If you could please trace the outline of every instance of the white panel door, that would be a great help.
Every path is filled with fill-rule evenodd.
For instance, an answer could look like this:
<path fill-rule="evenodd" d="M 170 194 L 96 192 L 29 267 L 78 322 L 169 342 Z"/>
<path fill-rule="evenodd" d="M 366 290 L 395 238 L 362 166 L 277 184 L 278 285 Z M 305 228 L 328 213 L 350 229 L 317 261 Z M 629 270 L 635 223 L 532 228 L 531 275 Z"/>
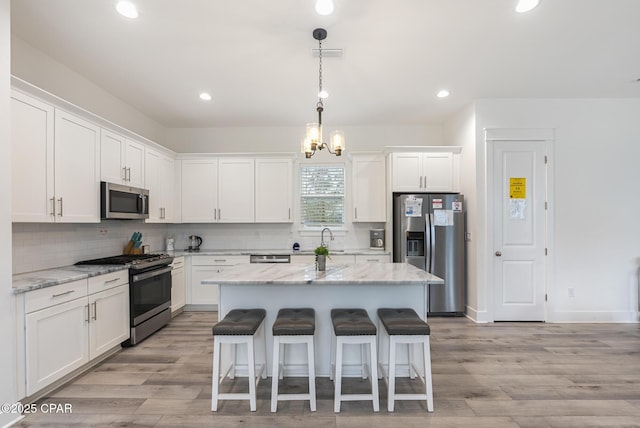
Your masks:
<path fill-rule="evenodd" d="M 293 198 L 292 169 L 292 159 L 276 159 L 264 158 L 266 159 L 255 159 L 255 197 L 256 201 L 255 210 L 255 221 L 261 223 L 288 223 L 292 222 L 292 202 Z"/>
<path fill-rule="evenodd" d="M 385 162 L 383 157 L 359 156 L 354 156 L 352 167 L 352 184 L 353 218 L 353 222 L 382 222 L 386 221 L 385 208 L 386 210 L 386 187 Z"/>
<path fill-rule="evenodd" d="M 120 184 L 121 183 L 126 183 L 126 170 L 123 166 L 124 162 L 124 137 L 121 136 L 105 129 L 101 129 L 100 151 L 101 179 L 102 181 Z"/>
<path fill-rule="evenodd" d="M 437 152 L 435 153 L 425 153 L 423 159 L 423 170 L 424 176 L 423 191 L 428 192 L 448 192 L 453 190 L 454 186 L 453 173 L 454 173 L 453 162 L 453 154 L 450 152 Z"/>
<path fill-rule="evenodd" d="M 89 296 L 90 313 L 91 317 L 89 325 L 89 358 L 92 359 L 97 357 L 109 350 L 117 346 L 122 342 L 130 338 L 129 298 L 129 285 L 126 284 Z"/>
<path fill-rule="evenodd" d="M 86 298 L 82 298 L 27 314 L 25 319 L 26 339 L 27 396 L 34 393 L 75 370 L 89 361 L 88 342 L 88 307 Z"/>
<path fill-rule="evenodd" d="M 217 211 L 218 207 L 218 163 L 217 159 L 203 159 L 199 160 L 182 160 L 181 195 L 182 200 L 181 207 L 182 223 L 212 223 L 217 221 L 218 217 Z"/>
<path fill-rule="evenodd" d="M 17 92 L 12 92 L 11 107 L 11 145 L 12 167 L 12 220 L 16 222 L 51 222 L 55 219 L 53 213 L 54 205 L 54 107 Z"/>
<path fill-rule="evenodd" d="M 392 153 L 392 191 L 402 192 L 411 191 L 422 192 L 423 153 Z"/>
<path fill-rule="evenodd" d="M 545 163 L 546 143 L 539 141 L 501 141 L 493 143 L 493 213 L 494 249 L 493 262 L 494 284 L 494 320 L 499 321 L 545 321 L 545 253 L 546 221 L 545 203 L 546 195 L 546 167 Z"/>
<path fill-rule="evenodd" d="M 94 124 L 63 111 L 55 109 L 55 151 L 54 155 L 55 167 L 56 221 L 74 223 L 100 222 L 100 191 L 99 187 L 100 177 L 100 128 Z"/>
<path fill-rule="evenodd" d="M 125 140 L 124 161 L 124 165 L 126 177 L 126 183 L 134 187 L 145 188 L 145 147 L 143 144 L 127 139 Z"/>
<path fill-rule="evenodd" d="M 228 223 L 251 223 L 255 221 L 254 198 L 255 187 L 254 178 L 254 160 L 245 158 L 222 158 L 219 160 L 218 181 L 218 221 Z"/>

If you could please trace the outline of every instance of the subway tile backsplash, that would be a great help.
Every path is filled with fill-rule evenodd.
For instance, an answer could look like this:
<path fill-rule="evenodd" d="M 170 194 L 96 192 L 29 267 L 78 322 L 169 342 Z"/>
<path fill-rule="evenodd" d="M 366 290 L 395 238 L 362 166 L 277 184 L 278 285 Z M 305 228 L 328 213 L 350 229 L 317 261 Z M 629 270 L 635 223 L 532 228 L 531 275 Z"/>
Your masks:
<path fill-rule="evenodd" d="M 124 247 L 135 230 L 143 233 L 143 243 L 150 245 L 151 251 L 159 251 L 164 249 L 165 241 L 167 234 L 167 225 L 159 224 L 147 224 L 142 222 L 120 221 L 104 221 L 98 224 L 63 224 L 13 223 L 13 274 L 16 274 L 70 265 L 81 260 L 121 254 Z"/>

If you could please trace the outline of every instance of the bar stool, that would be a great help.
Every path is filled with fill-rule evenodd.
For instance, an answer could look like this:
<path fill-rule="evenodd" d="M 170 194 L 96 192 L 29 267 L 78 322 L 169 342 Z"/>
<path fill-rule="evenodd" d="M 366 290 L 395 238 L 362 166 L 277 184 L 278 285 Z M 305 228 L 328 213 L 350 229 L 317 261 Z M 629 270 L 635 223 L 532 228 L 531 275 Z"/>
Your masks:
<path fill-rule="evenodd" d="M 277 401 L 310 400 L 310 411 L 316 411 L 315 367 L 314 348 L 315 318 L 315 311 L 311 308 L 285 308 L 279 310 L 277 317 L 272 327 L 273 341 L 272 382 L 271 405 L 271 412 L 277 412 Z M 303 394 L 292 393 L 284 394 L 278 394 L 278 380 L 283 378 L 286 365 L 284 359 L 285 350 L 283 346 L 291 344 L 307 344 L 309 393 Z M 281 344 L 283 349 L 281 354 Z"/>
<path fill-rule="evenodd" d="M 331 309 L 331 317 L 333 326 L 332 347 L 335 341 L 335 374 L 333 378 L 335 383 L 334 402 L 334 412 L 340 412 L 341 402 L 346 401 L 372 400 L 374 413 L 379 411 L 379 401 L 376 344 L 376 327 L 370 319 L 365 309 Z M 362 346 L 369 345 L 370 364 L 367 368 L 365 354 L 361 352 L 361 366 L 363 379 L 367 378 L 367 371 L 371 382 L 372 394 L 342 394 L 341 389 L 343 362 L 343 348 L 344 344 L 357 344 Z M 333 366 L 331 372 L 333 373 Z"/>
<path fill-rule="evenodd" d="M 218 400 L 239 400 L 248 399 L 250 403 L 250 411 L 256 411 L 256 388 L 261 376 L 266 379 L 265 365 L 263 363 L 256 369 L 254 347 L 256 338 L 261 331 L 265 337 L 263 325 L 266 313 L 265 309 L 233 309 L 224 318 L 212 328 L 214 339 L 212 390 L 212 401 L 211 410 L 217 412 Z M 219 383 L 231 372 L 231 378 L 235 377 L 236 361 L 236 348 L 238 344 L 247 344 L 247 363 L 249 387 L 249 393 L 219 393 Z M 233 344 L 233 356 L 228 367 L 220 375 L 220 366 L 221 346 L 223 344 Z M 266 363 L 266 338 L 265 343 L 263 359 Z"/>
<path fill-rule="evenodd" d="M 381 371 L 388 387 L 388 411 L 393 413 L 395 400 L 426 400 L 428 412 L 434 412 L 430 350 L 430 326 L 420 318 L 414 310 L 409 308 L 380 308 L 378 312 L 378 318 L 383 327 L 379 329 L 387 335 L 389 340 L 389 356 L 388 373 L 385 373 L 385 368 L 381 363 Z M 412 362 L 412 345 L 422 344 L 423 350 L 423 364 L 421 368 L 424 376 L 420 376 L 425 385 L 425 394 L 395 394 L 396 362 L 396 348 L 397 344 L 408 344 L 409 372 L 411 379 L 415 378 L 416 371 L 419 376 L 420 372 Z"/>

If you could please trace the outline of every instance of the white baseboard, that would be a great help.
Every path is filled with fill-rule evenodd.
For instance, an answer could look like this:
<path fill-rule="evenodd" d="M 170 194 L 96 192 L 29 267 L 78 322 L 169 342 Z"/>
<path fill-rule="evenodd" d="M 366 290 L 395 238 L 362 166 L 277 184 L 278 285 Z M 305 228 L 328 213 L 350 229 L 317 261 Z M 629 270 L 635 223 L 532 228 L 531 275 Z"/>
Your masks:
<path fill-rule="evenodd" d="M 478 311 L 471 307 L 467 305 L 465 316 L 471 320 L 477 323 L 488 323 L 493 322 L 493 319 L 489 319 L 489 315 L 487 311 Z"/>
<path fill-rule="evenodd" d="M 640 313 L 636 311 L 556 311 L 558 312 L 549 313 L 549 318 L 548 322 L 557 323 L 636 323 L 640 322 Z"/>

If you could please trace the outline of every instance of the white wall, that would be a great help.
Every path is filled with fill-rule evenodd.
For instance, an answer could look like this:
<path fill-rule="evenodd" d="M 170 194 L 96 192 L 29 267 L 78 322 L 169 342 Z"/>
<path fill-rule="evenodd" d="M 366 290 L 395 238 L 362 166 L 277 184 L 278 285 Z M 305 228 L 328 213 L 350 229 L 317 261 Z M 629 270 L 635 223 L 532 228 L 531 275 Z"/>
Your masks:
<path fill-rule="evenodd" d="M 163 144 L 165 136 L 165 131 L 164 127 L 101 88 L 83 76 L 43 53 L 16 36 L 11 36 L 11 73 L 15 76 L 89 111 L 159 144 Z"/>
<path fill-rule="evenodd" d="M 172 150 L 179 153 L 212 153 L 271 152 L 300 152 L 300 146 L 305 124 L 301 123 L 298 127 L 255 127 L 233 128 L 175 128 L 167 129 L 165 145 Z M 345 132 L 346 146 L 346 152 L 365 151 L 382 151 L 385 146 L 432 146 L 443 145 L 442 127 L 437 125 L 419 126 L 327 126 L 327 130 L 340 128 Z M 313 159 L 323 157 L 316 154 Z"/>
<path fill-rule="evenodd" d="M 465 199 L 465 231 L 471 234 L 471 240 L 466 242 L 466 263 L 467 307 L 466 312 L 468 317 L 474 320 L 478 320 L 478 311 L 481 310 L 478 300 L 478 277 L 483 265 L 478 259 L 478 246 L 482 239 L 478 223 L 477 179 L 476 152 L 476 134 L 475 111 L 474 105 L 469 105 L 444 123 L 444 139 L 448 145 L 461 146 L 461 180 L 460 187 Z"/>
<path fill-rule="evenodd" d="M 0 0 L 0 144 L 3 154 L 0 158 L 0 197 L 5 203 L 0 204 L 0 336 L 3 340 L 3 344 L 0 348 L 0 403 L 14 403 L 16 398 L 15 383 L 15 348 L 16 344 L 15 327 L 15 314 L 13 302 L 11 270 L 11 197 L 10 114 L 10 23 L 10 0 Z M 5 426 L 19 415 L 0 413 L 0 426 Z"/>
<path fill-rule="evenodd" d="M 478 160 L 484 157 L 483 128 L 554 128 L 556 137 L 552 156 L 555 167 L 554 199 L 555 224 L 554 237 L 555 247 L 551 253 L 556 272 L 549 287 L 549 321 L 588 321 L 625 322 L 638 320 L 638 283 L 637 274 L 640 263 L 640 222 L 638 216 L 640 201 L 638 195 L 640 147 L 640 99 L 586 99 L 552 100 L 480 100 L 476 102 L 476 135 Z M 478 181 L 479 227 L 485 227 L 484 213 L 484 170 L 479 170 Z M 486 303 L 484 278 L 479 274 L 478 297 L 478 308 L 482 309 Z M 575 288 L 575 298 L 568 298 L 568 287 Z M 480 249 L 479 260 L 487 255 Z"/>

